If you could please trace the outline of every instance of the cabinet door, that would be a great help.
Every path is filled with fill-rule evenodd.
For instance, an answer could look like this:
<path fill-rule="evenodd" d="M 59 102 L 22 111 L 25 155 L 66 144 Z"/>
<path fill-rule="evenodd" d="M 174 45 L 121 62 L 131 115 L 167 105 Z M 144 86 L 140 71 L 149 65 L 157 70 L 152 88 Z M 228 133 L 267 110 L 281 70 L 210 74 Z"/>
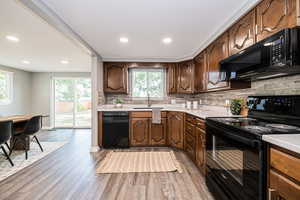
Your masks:
<path fill-rule="evenodd" d="M 221 36 L 210 45 L 207 50 L 207 75 L 208 77 L 207 90 L 212 90 L 221 89 L 229 87 L 229 82 L 225 81 L 221 81 L 221 78 L 223 74 L 220 72 L 220 67 L 219 62 L 223 59 L 227 58 L 228 56 L 228 32 L 227 32 Z"/>
<path fill-rule="evenodd" d="M 168 117 L 168 128 L 169 144 L 174 147 L 178 148 L 183 149 L 183 142 L 184 124 L 184 120 L 183 113 L 171 112 L 169 112 Z"/>
<path fill-rule="evenodd" d="M 193 66 L 193 61 L 187 61 L 179 63 L 178 70 L 178 87 L 177 92 L 180 93 L 192 93 L 193 91 Z"/>
<path fill-rule="evenodd" d="M 166 145 L 167 136 L 166 138 L 167 132 L 167 120 L 166 118 L 162 118 L 161 120 L 161 124 L 153 124 L 150 120 L 150 145 L 157 146 L 162 146 Z"/>
<path fill-rule="evenodd" d="M 169 94 L 171 94 L 176 93 L 177 89 L 176 87 L 177 83 L 176 70 L 177 64 L 173 63 L 171 64 L 169 64 L 167 70 L 167 89 Z"/>
<path fill-rule="evenodd" d="M 241 19 L 229 29 L 229 54 L 232 55 L 246 48 L 255 43 L 255 10 L 253 10 Z"/>
<path fill-rule="evenodd" d="M 104 63 L 104 91 L 108 93 L 127 93 L 127 84 L 128 70 L 127 66 L 123 63 Z"/>
<path fill-rule="evenodd" d="M 206 90 L 206 80 L 207 82 L 206 73 L 206 51 L 204 51 L 197 56 L 194 61 L 194 78 L 195 76 L 194 83 L 194 93 L 198 93 L 203 92 Z"/>
<path fill-rule="evenodd" d="M 149 145 L 149 118 L 132 118 L 131 121 L 131 127 L 130 125 L 131 132 L 130 130 L 131 135 L 130 139 L 131 143 L 131 146 L 145 146 Z"/>
<path fill-rule="evenodd" d="M 264 0 L 258 5 L 256 9 L 257 13 L 257 41 L 259 41 L 265 38 L 270 35 L 275 33 L 285 28 L 292 27 L 296 25 L 296 0 Z"/>
<path fill-rule="evenodd" d="M 205 131 L 202 129 L 198 127 L 195 128 L 196 136 L 196 163 L 198 167 L 202 173 L 204 176 L 205 174 L 205 141 Z"/>

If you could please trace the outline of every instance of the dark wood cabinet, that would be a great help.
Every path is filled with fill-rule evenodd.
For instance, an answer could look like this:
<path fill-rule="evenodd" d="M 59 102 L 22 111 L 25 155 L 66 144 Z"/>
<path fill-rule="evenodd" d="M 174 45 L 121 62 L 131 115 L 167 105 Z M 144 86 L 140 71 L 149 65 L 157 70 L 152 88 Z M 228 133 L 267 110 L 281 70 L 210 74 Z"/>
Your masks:
<path fill-rule="evenodd" d="M 183 149 L 183 143 L 184 125 L 184 114 L 179 112 L 169 112 L 168 115 L 168 129 L 169 145 L 176 148 Z"/>
<path fill-rule="evenodd" d="M 198 126 L 195 127 L 196 143 L 196 164 L 201 172 L 205 175 L 205 168 L 206 162 L 205 155 L 206 139 L 205 130 L 201 128 Z M 204 125 L 204 122 L 203 123 Z"/>
<path fill-rule="evenodd" d="M 255 43 L 255 25 L 256 27 L 255 19 L 256 15 L 255 14 L 255 10 L 252 10 L 246 15 L 242 18 L 229 29 L 229 55 L 232 55 L 239 52 L 244 49 Z"/>
<path fill-rule="evenodd" d="M 296 26 L 297 22 L 296 9 L 297 0 L 264 0 L 256 7 L 257 19 L 256 18 L 257 26 L 257 41 L 259 41 L 285 28 Z"/>
<path fill-rule="evenodd" d="M 207 80 L 206 73 L 206 69 L 207 65 L 206 60 L 206 51 L 204 51 L 199 54 L 199 55 L 195 57 L 194 62 L 194 93 L 198 93 L 206 91 Z"/>
<path fill-rule="evenodd" d="M 125 95 L 128 91 L 128 68 L 126 64 L 127 63 L 104 63 L 104 92 L 109 93 L 125 93 Z"/>
<path fill-rule="evenodd" d="M 130 136 L 131 146 L 145 146 L 149 145 L 149 118 L 133 118 L 131 119 L 130 130 Z"/>
<path fill-rule="evenodd" d="M 131 112 L 130 115 L 130 140 L 131 146 L 163 146 L 167 145 L 167 123 L 166 112 L 162 112 L 161 115 L 161 123 L 159 124 L 153 124 L 152 121 L 152 112 Z"/>
<path fill-rule="evenodd" d="M 177 92 L 177 76 L 176 72 L 177 67 L 177 63 L 170 63 L 169 65 L 168 63 L 167 70 L 167 90 L 168 94 L 173 94 Z"/>
<path fill-rule="evenodd" d="M 227 32 L 222 35 L 210 45 L 207 49 L 207 91 L 212 90 L 228 88 L 229 86 L 229 82 L 227 81 L 222 81 L 222 75 L 225 75 L 220 72 L 220 69 L 219 62 L 223 59 L 227 58 L 229 54 L 228 53 L 228 32 Z"/>
<path fill-rule="evenodd" d="M 154 124 L 150 122 L 150 145 L 155 146 L 165 146 L 167 142 L 167 120 L 166 118 L 162 118 L 161 120 L 161 124 Z"/>
<path fill-rule="evenodd" d="M 193 61 L 183 61 L 185 62 L 180 62 L 178 65 L 178 78 L 177 89 L 177 93 L 193 93 L 193 85 L 194 75 L 193 73 L 194 65 Z"/>

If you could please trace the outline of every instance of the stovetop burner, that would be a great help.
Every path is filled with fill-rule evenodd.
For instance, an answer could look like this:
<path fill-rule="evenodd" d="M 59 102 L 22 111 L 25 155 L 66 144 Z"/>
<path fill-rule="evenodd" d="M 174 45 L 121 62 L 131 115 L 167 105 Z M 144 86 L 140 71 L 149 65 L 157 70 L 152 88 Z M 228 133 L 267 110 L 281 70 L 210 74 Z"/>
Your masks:
<path fill-rule="evenodd" d="M 271 128 L 260 126 L 250 125 L 248 126 L 243 126 L 243 128 L 251 131 L 264 132 L 272 132 L 272 129 Z"/>
<path fill-rule="evenodd" d="M 266 127 L 276 128 L 279 129 L 294 130 L 300 131 L 300 127 L 293 126 L 284 124 L 266 124 Z"/>
<path fill-rule="evenodd" d="M 234 127 L 248 132 L 253 133 L 260 135 L 267 134 L 279 134 L 296 133 L 300 134 L 300 127 L 285 124 L 269 123 L 263 120 L 253 118 L 245 117 L 236 117 L 238 118 L 230 117 L 224 118 L 213 118 L 213 120 L 226 125 L 230 127 Z"/>

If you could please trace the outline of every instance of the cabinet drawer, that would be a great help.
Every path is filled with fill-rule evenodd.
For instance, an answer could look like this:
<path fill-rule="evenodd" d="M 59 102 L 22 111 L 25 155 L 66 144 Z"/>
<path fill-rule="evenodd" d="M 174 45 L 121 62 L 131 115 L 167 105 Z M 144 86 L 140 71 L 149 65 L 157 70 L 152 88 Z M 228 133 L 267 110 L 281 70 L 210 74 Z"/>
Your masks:
<path fill-rule="evenodd" d="M 142 111 L 138 112 L 131 112 L 131 117 L 134 118 L 152 118 L 152 112 Z M 167 116 L 166 112 L 161 112 L 161 116 L 162 118 L 166 118 Z"/>
<path fill-rule="evenodd" d="M 194 136 L 193 136 L 188 133 L 186 133 L 185 136 L 185 140 L 186 144 L 194 148 L 195 148 L 196 144 L 196 140 Z"/>
<path fill-rule="evenodd" d="M 277 198 L 279 199 L 294 200 L 299 200 L 300 198 L 300 185 L 297 184 L 285 177 L 279 174 L 273 170 L 270 170 L 270 184 L 269 189 L 275 191 L 275 197 L 272 196 L 268 199 L 273 199 L 271 198 L 277 199 L 276 197 L 277 195 L 281 198 Z"/>
<path fill-rule="evenodd" d="M 205 121 L 201 119 L 197 118 L 196 117 L 194 121 L 196 126 L 204 130 L 205 130 Z"/>
<path fill-rule="evenodd" d="M 186 127 L 185 128 L 187 133 L 188 133 L 195 137 L 194 128 L 195 126 L 192 124 L 188 122 L 186 122 Z"/>
<path fill-rule="evenodd" d="M 194 117 L 190 115 L 187 114 L 186 117 L 186 121 L 192 123 L 194 122 Z"/>
<path fill-rule="evenodd" d="M 278 170 L 286 175 L 291 177 L 296 180 L 300 182 L 300 158 L 298 157 L 293 156 L 289 154 L 273 148 L 270 148 L 270 166 Z"/>

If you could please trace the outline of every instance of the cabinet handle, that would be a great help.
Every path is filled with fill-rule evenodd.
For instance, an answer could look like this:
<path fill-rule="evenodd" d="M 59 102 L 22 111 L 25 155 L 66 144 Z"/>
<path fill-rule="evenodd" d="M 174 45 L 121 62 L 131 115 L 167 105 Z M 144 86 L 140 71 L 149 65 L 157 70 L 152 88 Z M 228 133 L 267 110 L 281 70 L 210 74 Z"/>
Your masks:
<path fill-rule="evenodd" d="M 269 188 L 268 191 L 268 200 L 276 200 L 278 195 L 277 194 L 276 190 L 271 188 Z"/>

